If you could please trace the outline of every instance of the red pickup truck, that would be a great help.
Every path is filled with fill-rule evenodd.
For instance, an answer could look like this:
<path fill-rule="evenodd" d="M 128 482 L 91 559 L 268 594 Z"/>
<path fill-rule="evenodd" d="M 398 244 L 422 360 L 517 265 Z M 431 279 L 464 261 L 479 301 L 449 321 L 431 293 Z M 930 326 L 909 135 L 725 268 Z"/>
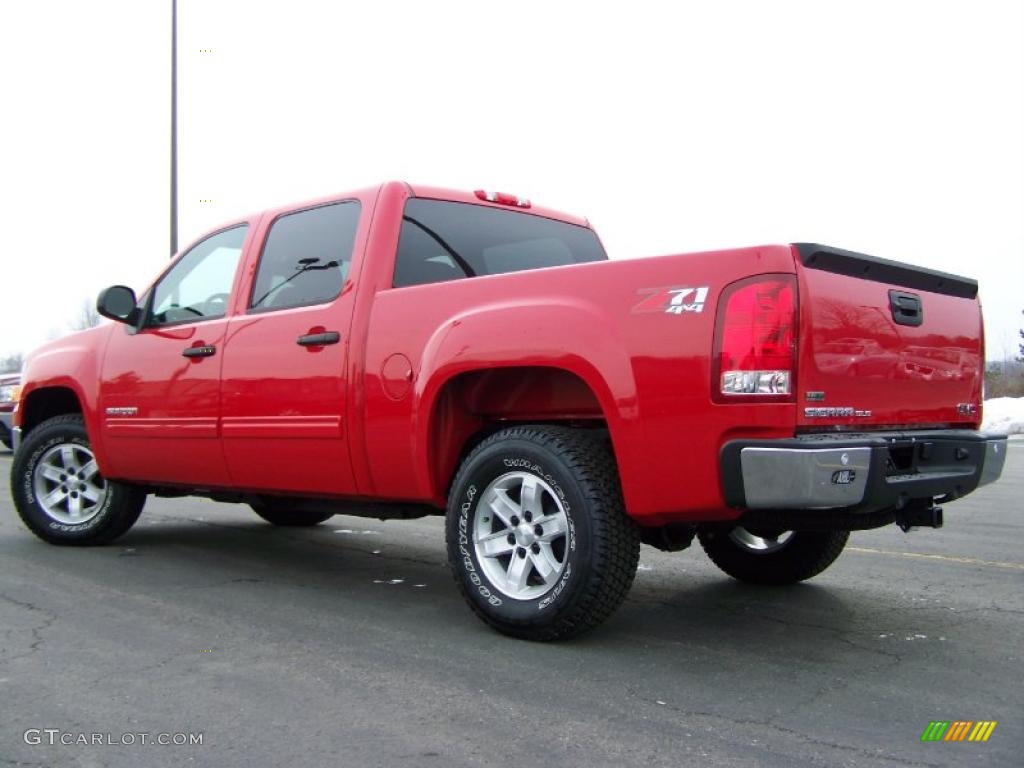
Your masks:
<path fill-rule="evenodd" d="M 1006 437 L 980 434 L 983 327 L 974 281 L 819 245 L 777 245 L 611 262 L 588 222 L 502 193 L 467 193 L 395 183 L 266 212 L 225 225 L 185 249 L 138 299 L 130 288 L 114 285 L 97 299 L 100 314 L 117 321 L 53 342 L 28 357 L 16 417 L 12 491 L 21 518 L 40 538 L 55 544 L 107 543 L 133 526 L 148 495 L 194 495 L 247 504 L 273 525 L 314 525 L 339 512 L 390 519 L 445 514 L 450 567 L 471 608 L 488 624 L 510 635 L 538 639 L 570 637 L 601 622 L 622 602 L 634 578 L 641 542 L 674 552 L 697 538 L 717 566 L 742 581 L 782 584 L 811 578 L 835 561 L 852 530 L 888 525 L 939 527 L 942 504 L 1000 476 Z M 939 377 L 916 374 L 929 350 L 954 350 L 959 363 Z"/>

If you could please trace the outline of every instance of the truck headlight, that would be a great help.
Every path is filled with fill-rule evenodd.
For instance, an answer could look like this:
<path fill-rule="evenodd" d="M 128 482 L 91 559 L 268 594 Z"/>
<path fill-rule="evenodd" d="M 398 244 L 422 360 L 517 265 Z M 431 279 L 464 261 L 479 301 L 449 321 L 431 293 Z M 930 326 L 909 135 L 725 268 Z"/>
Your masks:
<path fill-rule="evenodd" d="M 20 394 L 21 385 L 13 384 L 0 386 L 0 403 L 7 403 L 17 401 Z"/>

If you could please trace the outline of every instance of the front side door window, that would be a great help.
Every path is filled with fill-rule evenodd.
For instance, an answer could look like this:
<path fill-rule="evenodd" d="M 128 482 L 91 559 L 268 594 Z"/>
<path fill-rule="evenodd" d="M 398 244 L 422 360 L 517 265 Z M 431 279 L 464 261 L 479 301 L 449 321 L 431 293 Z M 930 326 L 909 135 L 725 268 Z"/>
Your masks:
<path fill-rule="evenodd" d="M 246 224 L 213 234 L 196 245 L 182 257 L 155 287 L 146 322 L 146 327 L 157 327 L 224 317 L 247 230 Z"/>

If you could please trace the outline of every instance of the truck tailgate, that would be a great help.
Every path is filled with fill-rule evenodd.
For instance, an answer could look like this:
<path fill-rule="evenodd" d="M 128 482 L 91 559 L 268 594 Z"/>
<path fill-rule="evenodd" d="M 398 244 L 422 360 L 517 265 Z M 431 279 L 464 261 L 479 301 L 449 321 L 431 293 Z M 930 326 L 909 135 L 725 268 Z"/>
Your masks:
<path fill-rule="evenodd" d="M 797 422 L 802 431 L 959 426 L 976 428 L 979 424 L 983 355 L 983 336 L 976 281 L 816 244 L 795 244 L 794 253 L 797 263 L 801 327 L 797 385 L 798 399 Z"/>

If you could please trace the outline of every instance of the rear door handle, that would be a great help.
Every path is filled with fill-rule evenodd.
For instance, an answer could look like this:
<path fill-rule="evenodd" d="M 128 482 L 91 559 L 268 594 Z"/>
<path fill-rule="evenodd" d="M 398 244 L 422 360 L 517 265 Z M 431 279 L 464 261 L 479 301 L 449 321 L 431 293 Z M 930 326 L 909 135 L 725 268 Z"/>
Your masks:
<path fill-rule="evenodd" d="M 340 340 L 340 334 L 336 331 L 328 331 L 324 332 L 301 335 L 297 338 L 297 343 L 302 346 L 324 346 L 338 343 Z"/>
<path fill-rule="evenodd" d="M 216 351 L 215 346 L 209 345 L 202 345 L 187 348 L 181 353 L 185 357 L 191 358 L 208 357 L 214 355 Z"/>

